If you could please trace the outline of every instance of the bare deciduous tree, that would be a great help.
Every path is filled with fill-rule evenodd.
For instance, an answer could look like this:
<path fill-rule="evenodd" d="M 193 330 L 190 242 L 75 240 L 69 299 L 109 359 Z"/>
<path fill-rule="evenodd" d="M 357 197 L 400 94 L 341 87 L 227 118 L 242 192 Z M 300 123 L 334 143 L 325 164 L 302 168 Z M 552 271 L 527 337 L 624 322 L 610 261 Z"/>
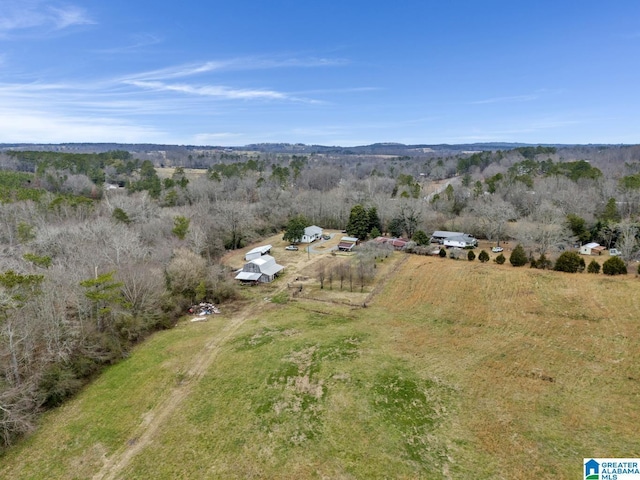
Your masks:
<path fill-rule="evenodd" d="M 486 195 L 478 198 L 474 203 L 472 208 L 478 222 L 478 227 L 488 240 L 492 241 L 496 241 L 498 245 L 505 236 L 506 227 L 509 221 L 516 218 L 516 212 L 512 205 L 506 202 L 497 195 Z"/>
<path fill-rule="evenodd" d="M 621 252 L 620 255 L 625 262 L 628 262 L 633 259 L 638 250 L 638 228 L 637 224 L 630 221 L 622 221 L 616 225 L 616 229 L 619 233 L 619 237 L 615 247 Z"/>

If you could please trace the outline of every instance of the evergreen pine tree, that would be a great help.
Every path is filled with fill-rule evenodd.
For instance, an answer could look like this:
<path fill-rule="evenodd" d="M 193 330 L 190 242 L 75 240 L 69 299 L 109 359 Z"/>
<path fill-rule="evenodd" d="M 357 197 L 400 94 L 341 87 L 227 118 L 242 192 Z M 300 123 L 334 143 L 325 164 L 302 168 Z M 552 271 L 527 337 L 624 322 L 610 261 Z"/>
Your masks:
<path fill-rule="evenodd" d="M 509 260 L 512 265 L 516 267 L 522 266 L 526 264 L 528 260 L 526 253 L 524 249 L 521 244 L 518 244 L 511 254 Z"/>

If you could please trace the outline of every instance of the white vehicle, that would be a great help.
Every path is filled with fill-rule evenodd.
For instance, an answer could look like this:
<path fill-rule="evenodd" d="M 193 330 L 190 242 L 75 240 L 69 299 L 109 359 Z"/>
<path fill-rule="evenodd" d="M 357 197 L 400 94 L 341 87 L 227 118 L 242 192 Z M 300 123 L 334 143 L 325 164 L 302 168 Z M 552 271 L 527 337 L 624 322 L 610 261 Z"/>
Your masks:
<path fill-rule="evenodd" d="M 612 256 L 618 256 L 622 253 L 618 250 L 619 249 L 613 248 L 609 250 L 609 255 Z"/>
<path fill-rule="evenodd" d="M 496 247 L 492 247 L 491 251 L 494 253 L 499 253 L 504 251 L 503 247 L 495 246 Z"/>
<path fill-rule="evenodd" d="M 296 251 L 298 250 L 298 247 L 294 245 L 287 245 L 289 246 L 285 247 L 285 250 Z"/>

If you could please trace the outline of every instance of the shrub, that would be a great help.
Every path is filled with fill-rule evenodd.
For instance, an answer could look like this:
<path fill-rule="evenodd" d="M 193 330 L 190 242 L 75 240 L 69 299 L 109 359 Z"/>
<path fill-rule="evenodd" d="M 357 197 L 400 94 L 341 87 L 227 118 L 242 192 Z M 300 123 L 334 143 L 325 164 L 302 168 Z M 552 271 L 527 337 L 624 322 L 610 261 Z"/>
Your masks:
<path fill-rule="evenodd" d="M 544 253 L 543 252 L 535 263 L 537 269 L 551 269 L 553 265 L 551 260 L 547 259 Z"/>
<path fill-rule="evenodd" d="M 490 258 L 488 253 L 484 250 L 482 250 L 478 256 L 479 261 L 483 263 L 487 262 Z"/>
<path fill-rule="evenodd" d="M 469 250 L 467 256 L 467 258 L 469 261 L 473 261 L 475 258 L 476 257 L 474 252 L 471 250 Z"/>
<path fill-rule="evenodd" d="M 602 266 L 602 270 L 604 274 L 609 275 L 627 274 L 628 272 L 627 267 L 624 261 L 619 257 L 615 256 L 610 258 L 604 262 Z"/>
<path fill-rule="evenodd" d="M 524 266 L 528 261 L 526 254 L 522 245 L 518 244 L 511 254 L 509 260 L 511 264 L 515 267 Z"/>
<path fill-rule="evenodd" d="M 583 264 L 584 261 L 577 252 L 570 251 L 566 251 L 561 254 L 558 258 L 554 267 L 554 271 L 559 271 L 571 273 L 575 273 L 585 268 L 581 264 L 581 260 Z"/>
<path fill-rule="evenodd" d="M 446 256 L 446 250 L 444 248 L 440 248 L 439 255 L 441 258 L 445 258 Z"/>
<path fill-rule="evenodd" d="M 412 240 L 416 242 L 419 245 L 425 245 L 429 244 L 430 239 L 426 234 L 425 232 L 421 230 L 417 230 L 414 234 L 412 238 Z"/>
<path fill-rule="evenodd" d="M 601 267 L 599 263 L 595 260 L 592 260 L 589 264 L 587 268 L 587 272 L 589 273 L 598 274 L 600 271 Z"/>
<path fill-rule="evenodd" d="M 500 265 L 504 264 L 506 260 L 506 257 L 501 253 L 496 257 L 495 262 Z"/>

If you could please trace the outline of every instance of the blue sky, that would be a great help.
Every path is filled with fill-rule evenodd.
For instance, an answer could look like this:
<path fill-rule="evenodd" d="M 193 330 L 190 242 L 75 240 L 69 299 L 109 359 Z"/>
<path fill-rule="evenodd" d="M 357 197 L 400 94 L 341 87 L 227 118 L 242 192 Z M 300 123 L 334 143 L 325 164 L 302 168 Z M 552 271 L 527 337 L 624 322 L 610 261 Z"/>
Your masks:
<path fill-rule="evenodd" d="M 0 0 L 0 143 L 27 142 L 119 142 L 233 146 L 264 142 L 281 142 L 349 146 L 383 142 L 427 144 L 505 141 L 535 143 L 640 143 L 640 1 L 598 1 L 428 0 L 416 1 L 326 0 L 319 2 L 272 0 L 197 1 L 133 0 Z"/>

